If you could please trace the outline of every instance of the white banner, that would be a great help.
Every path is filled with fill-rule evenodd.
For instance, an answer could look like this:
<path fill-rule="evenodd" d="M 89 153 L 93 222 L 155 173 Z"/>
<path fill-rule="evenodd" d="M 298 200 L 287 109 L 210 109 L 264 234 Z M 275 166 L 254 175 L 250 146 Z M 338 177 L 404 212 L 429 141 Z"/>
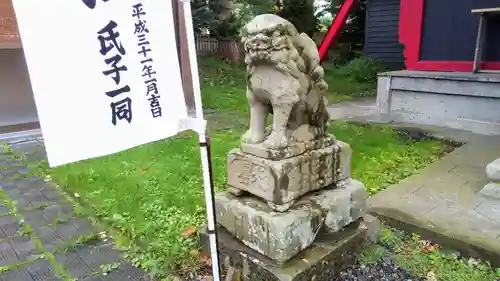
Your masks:
<path fill-rule="evenodd" d="M 15 10 L 50 165 L 55 166 L 90 158 L 111 154 L 143 144 L 173 136 L 180 131 L 194 128 L 187 116 L 176 48 L 171 1 L 116 0 L 13 0 Z"/>

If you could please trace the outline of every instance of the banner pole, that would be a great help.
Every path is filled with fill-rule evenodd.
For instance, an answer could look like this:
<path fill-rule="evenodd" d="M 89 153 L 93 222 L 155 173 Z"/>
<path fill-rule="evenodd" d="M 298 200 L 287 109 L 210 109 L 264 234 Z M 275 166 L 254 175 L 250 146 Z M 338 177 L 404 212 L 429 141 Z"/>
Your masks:
<path fill-rule="evenodd" d="M 213 278 L 216 281 L 221 281 L 220 267 L 216 226 L 216 221 L 214 195 L 214 188 L 211 176 L 211 165 L 208 139 L 205 132 L 198 132 L 199 136 L 200 152 L 203 175 L 205 197 L 207 216 L 207 225 L 210 243 Z M 190 0 L 180 0 L 183 4 L 184 15 L 187 38 L 187 43 L 189 52 L 189 60 L 190 64 L 196 113 L 196 119 L 204 120 L 201 96 L 199 77 L 194 35 Z"/>

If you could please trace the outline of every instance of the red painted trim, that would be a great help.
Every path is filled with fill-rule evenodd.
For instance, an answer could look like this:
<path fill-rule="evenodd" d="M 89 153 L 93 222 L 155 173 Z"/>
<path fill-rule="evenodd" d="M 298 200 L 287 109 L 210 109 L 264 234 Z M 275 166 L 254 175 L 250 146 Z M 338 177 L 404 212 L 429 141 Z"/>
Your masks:
<path fill-rule="evenodd" d="M 320 45 L 318 52 L 320 57 L 320 61 L 323 62 L 327 56 L 327 52 L 329 48 L 333 43 L 336 37 L 340 34 L 341 30 L 347 19 L 350 12 L 355 4 L 355 0 L 345 0 L 341 6 L 331 25 L 328 30 L 328 31 Z"/>
<path fill-rule="evenodd" d="M 422 30 L 424 7 L 424 0 L 401 0 L 400 5 L 399 36 L 399 42 L 405 46 L 404 55 L 407 69 L 411 69 L 419 60 L 420 52 L 420 42 Z"/>
<path fill-rule="evenodd" d="M 400 5 L 399 34 L 399 42 L 405 46 L 404 55 L 406 68 L 409 70 L 436 71 L 446 71 L 471 72 L 473 68 L 473 61 L 420 61 L 420 51 L 422 30 L 424 11 L 425 0 L 401 0 Z M 483 62 L 480 69 L 491 70 L 500 70 L 500 62 Z"/>

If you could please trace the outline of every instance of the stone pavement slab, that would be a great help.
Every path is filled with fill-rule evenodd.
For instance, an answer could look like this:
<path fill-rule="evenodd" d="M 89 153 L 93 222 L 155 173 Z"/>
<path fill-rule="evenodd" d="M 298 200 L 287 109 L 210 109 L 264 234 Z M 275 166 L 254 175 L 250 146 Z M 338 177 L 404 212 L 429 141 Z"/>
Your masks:
<path fill-rule="evenodd" d="M 363 118 L 363 116 L 370 115 L 370 116 L 376 113 L 376 97 L 368 97 L 364 98 L 359 98 L 351 100 L 329 105 L 327 109 L 331 120 L 347 120 L 355 118 Z"/>
<path fill-rule="evenodd" d="M 426 238 L 460 251 L 464 255 L 479 258 L 490 261 L 494 266 L 500 266 L 500 201 L 485 197 L 480 195 L 480 190 L 489 182 L 485 170 L 486 165 L 500 156 L 500 137 L 475 135 L 468 137 L 469 142 L 456 149 L 436 162 L 372 197 L 368 201 L 369 211 L 396 227 L 419 233 Z"/>
<path fill-rule="evenodd" d="M 112 243 L 98 240 L 100 230 L 87 218 L 76 215 L 72 205 L 55 185 L 33 175 L 27 167 L 26 163 L 46 158 L 42 140 L 29 140 L 11 144 L 6 152 L 0 146 L 0 281 L 65 281 L 69 280 L 96 281 L 143 281 L 150 280 L 146 272 L 131 265 L 124 260 L 120 252 L 113 247 Z"/>

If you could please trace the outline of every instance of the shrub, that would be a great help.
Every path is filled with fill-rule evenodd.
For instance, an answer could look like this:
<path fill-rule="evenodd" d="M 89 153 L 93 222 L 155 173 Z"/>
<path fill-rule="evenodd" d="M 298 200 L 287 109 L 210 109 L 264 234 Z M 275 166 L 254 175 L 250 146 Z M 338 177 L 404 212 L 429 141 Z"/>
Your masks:
<path fill-rule="evenodd" d="M 377 79 L 377 74 L 385 70 L 385 68 L 381 62 L 375 59 L 366 56 L 362 56 L 352 60 L 345 65 L 340 67 L 339 71 L 343 74 L 353 79 L 353 81 L 361 83 L 370 82 L 375 82 Z"/>
<path fill-rule="evenodd" d="M 345 64 L 354 58 L 355 53 L 353 52 L 352 47 L 350 44 L 342 43 L 336 43 L 336 44 L 328 49 L 328 56 L 327 61 L 333 64 L 338 65 L 343 65 Z"/>

